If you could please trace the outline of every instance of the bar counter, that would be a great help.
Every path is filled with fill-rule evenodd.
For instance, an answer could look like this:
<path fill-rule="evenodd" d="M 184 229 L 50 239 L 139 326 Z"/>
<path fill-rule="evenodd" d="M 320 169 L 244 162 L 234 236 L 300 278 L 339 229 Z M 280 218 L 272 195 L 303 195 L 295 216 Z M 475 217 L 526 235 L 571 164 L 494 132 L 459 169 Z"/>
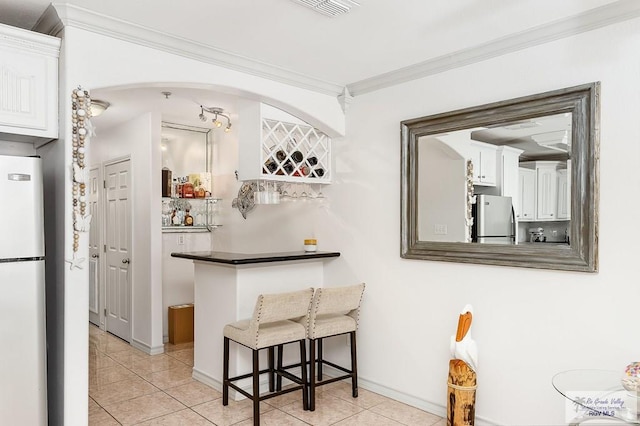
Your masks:
<path fill-rule="evenodd" d="M 303 252 L 305 251 L 293 252 L 265 253 L 256 254 L 236 253 L 224 252 L 205 251 L 199 252 L 170 253 L 172 257 L 208 262 L 232 265 L 240 265 L 275 262 L 303 260 L 314 260 L 341 256 L 339 252 Z"/>
<path fill-rule="evenodd" d="M 193 378 L 218 390 L 222 389 L 223 328 L 225 324 L 252 317 L 258 295 L 296 291 L 311 287 L 316 288 L 324 286 L 324 267 L 326 263 L 340 257 L 340 252 L 287 252 L 254 254 L 219 252 L 194 252 L 172 253 L 171 256 L 193 261 L 194 267 L 194 365 L 192 374 Z M 234 376 L 251 371 L 251 350 L 238 350 L 237 345 L 231 345 L 230 356 L 230 375 Z M 294 350 L 285 347 L 285 364 L 293 360 Z M 266 366 L 266 358 L 261 354 L 261 366 Z M 240 386 L 251 386 L 247 378 L 247 383 L 240 382 Z"/>

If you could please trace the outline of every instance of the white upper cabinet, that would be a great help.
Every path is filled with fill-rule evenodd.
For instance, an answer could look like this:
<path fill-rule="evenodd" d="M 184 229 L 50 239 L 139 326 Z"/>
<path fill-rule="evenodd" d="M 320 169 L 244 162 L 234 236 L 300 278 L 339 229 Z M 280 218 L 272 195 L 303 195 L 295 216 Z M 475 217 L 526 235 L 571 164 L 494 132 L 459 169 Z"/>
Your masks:
<path fill-rule="evenodd" d="M 511 197 L 514 208 L 517 216 L 519 212 L 520 201 L 519 180 L 519 158 L 523 151 L 518 149 L 507 146 L 501 146 L 497 148 L 498 181 L 499 189 L 499 195 Z"/>
<path fill-rule="evenodd" d="M 536 210 L 536 170 L 524 168 L 519 168 L 519 197 L 518 204 L 516 204 L 516 216 L 519 221 L 531 221 L 535 220 Z"/>
<path fill-rule="evenodd" d="M 242 181 L 262 179 L 266 180 L 311 183 L 331 183 L 331 140 L 327 135 L 305 122 L 283 111 L 265 104 L 247 101 L 241 104 L 238 110 L 240 118 L 239 129 L 239 158 L 238 179 Z"/>
<path fill-rule="evenodd" d="M 24 142 L 44 143 L 58 137 L 58 62 L 60 47 L 60 39 L 0 24 L 0 139 Z"/>
<path fill-rule="evenodd" d="M 473 182 L 475 185 L 488 186 L 496 186 L 497 156 L 497 147 L 494 145 L 474 141 L 470 141 L 470 158 L 473 164 Z"/>
<path fill-rule="evenodd" d="M 541 220 L 547 219 L 550 220 L 557 219 L 557 180 L 556 165 L 539 165 L 536 170 L 537 174 L 536 178 L 537 190 L 537 198 L 536 219 Z"/>
<path fill-rule="evenodd" d="M 521 163 L 520 176 L 520 182 L 523 193 L 523 203 L 525 202 L 524 197 L 530 197 L 531 189 L 531 183 L 527 180 L 531 172 L 535 173 L 535 188 L 533 192 L 535 195 L 535 214 L 533 218 L 524 217 L 524 204 L 521 204 L 523 210 L 520 217 L 522 221 L 534 220 L 539 221 L 545 221 L 566 220 L 570 219 L 570 173 L 567 169 L 567 163 L 559 161 L 533 161 Z"/>

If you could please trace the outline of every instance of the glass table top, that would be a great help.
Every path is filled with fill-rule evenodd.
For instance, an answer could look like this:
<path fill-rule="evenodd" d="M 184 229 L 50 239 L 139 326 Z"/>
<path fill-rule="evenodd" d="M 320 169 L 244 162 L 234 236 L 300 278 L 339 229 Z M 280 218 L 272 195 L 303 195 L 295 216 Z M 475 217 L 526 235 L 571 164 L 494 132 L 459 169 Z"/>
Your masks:
<path fill-rule="evenodd" d="M 571 402 L 567 408 L 567 412 L 573 416 L 571 424 L 575 424 L 592 419 L 614 418 L 632 424 L 640 424 L 640 399 L 637 392 L 630 392 L 624 389 L 621 382 L 623 372 L 604 370 L 570 370 L 556 374 L 552 379 L 552 384 L 556 390 Z"/>

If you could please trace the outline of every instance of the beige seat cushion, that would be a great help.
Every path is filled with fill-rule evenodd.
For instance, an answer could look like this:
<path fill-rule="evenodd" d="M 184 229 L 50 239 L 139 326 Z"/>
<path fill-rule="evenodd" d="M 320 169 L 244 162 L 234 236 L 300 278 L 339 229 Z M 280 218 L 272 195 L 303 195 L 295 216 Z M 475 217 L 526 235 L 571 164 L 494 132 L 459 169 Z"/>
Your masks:
<path fill-rule="evenodd" d="M 315 327 L 313 331 L 313 335 L 309 338 L 321 338 L 339 334 L 348 333 L 357 329 L 357 324 L 355 319 L 351 316 L 340 314 L 327 314 L 323 315 L 318 315 L 315 320 Z"/>
<path fill-rule="evenodd" d="M 261 325 L 258 334 L 251 326 L 251 320 L 242 320 L 237 322 L 226 325 L 223 331 L 224 336 L 241 344 L 255 350 L 272 346 L 305 339 L 306 335 L 306 327 L 300 323 L 288 320 L 279 321 Z"/>

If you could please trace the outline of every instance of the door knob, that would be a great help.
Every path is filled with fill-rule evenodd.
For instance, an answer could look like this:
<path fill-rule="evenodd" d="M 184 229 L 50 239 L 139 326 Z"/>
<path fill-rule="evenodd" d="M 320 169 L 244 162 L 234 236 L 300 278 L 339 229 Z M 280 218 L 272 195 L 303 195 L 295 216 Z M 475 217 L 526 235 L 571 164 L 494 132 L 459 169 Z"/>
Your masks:
<path fill-rule="evenodd" d="M 124 264 L 129 264 L 130 262 L 131 261 L 127 258 L 125 259 L 123 259 L 122 262 Z"/>
<path fill-rule="evenodd" d="M 91 255 L 92 258 L 99 258 L 99 255 L 94 253 L 94 254 Z"/>

